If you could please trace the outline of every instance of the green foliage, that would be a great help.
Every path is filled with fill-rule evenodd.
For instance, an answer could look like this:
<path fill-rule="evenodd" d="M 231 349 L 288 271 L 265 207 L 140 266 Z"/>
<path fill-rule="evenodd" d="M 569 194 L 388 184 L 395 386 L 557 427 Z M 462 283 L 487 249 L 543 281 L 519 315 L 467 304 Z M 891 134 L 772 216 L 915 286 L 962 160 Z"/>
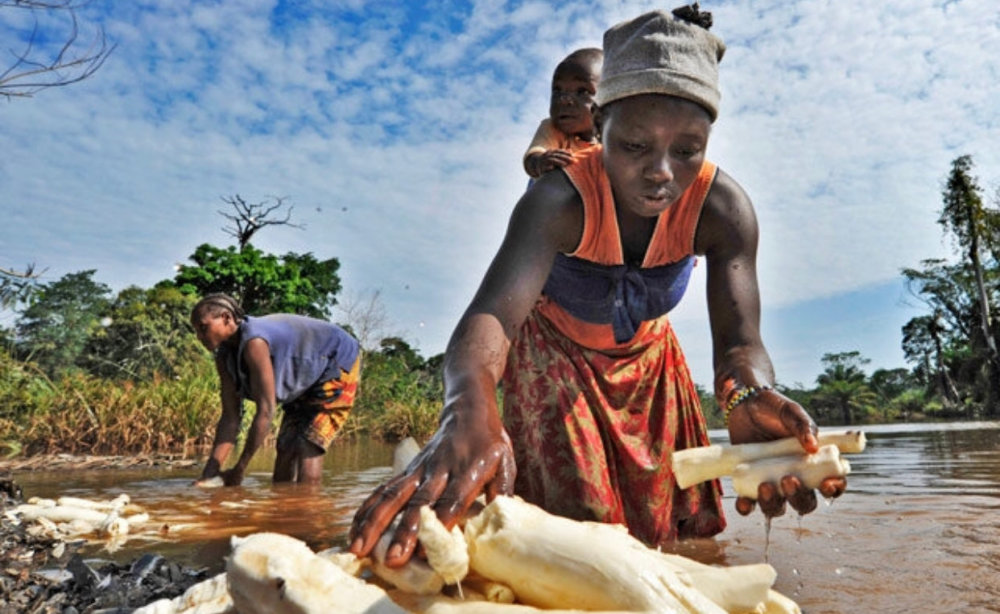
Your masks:
<path fill-rule="evenodd" d="M 22 450 L 27 454 L 63 452 L 98 454 L 144 453 L 170 451 L 176 452 L 207 443 L 218 414 L 218 382 L 211 361 L 203 357 L 172 379 L 157 378 L 138 384 L 130 382 L 120 383 L 79 372 L 67 373 L 55 386 L 42 372 L 31 365 L 11 360 L 0 372 L 0 439 L 5 448 Z"/>
<path fill-rule="evenodd" d="M 822 356 L 821 362 L 824 366 L 824 372 L 817 377 L 817 382 L 821 385 L 828 382 L 844 381 L 853 382 L 863 382 L 866 376 L 863 367 L 871 361 L 861 356 L 860 352 L 856 351 L 835 353 L 827 353 Z"/>
<path fill-rule="evenodd" d="M 862 357 L 858 351 L 825 354 L 820 361 L 826 366 L 824 372 L 817 377 L 818 388 L 811 395 L 812 406 L 817 415 L 817 421 L 821 418 L 844 425 L 850 425 L 860 422 L 864 422 L 875 409 L 878 397 L 868 385 L 863 366 L 871 361 Z"/>
<path fill-rule="evenodd" d="M 906 269 L 902 272 L 912 293 L 928 306 L 929 314 L 913 318 L 903 327 L 903 348 L 907 361 L 915 365 L 915 371 L 940 401 L 945 412 L 956 412 L 967 416 L 1000 414 L 1000 333 L 993 321 L 1000 285 L 1000 211 L 985 204 L 977 179 L 972 175 L 973 162 L 970 156 L 961 156 L 955 159 L 942 191 L 943 205 L 938 221 L 954 244 L 959 258 L 955 264 L 939 259 L 924 260 L 919 268 Z"/>
<path fill-rule="evenodd" d="M 925 390 L 918 388 L 907 388 L 891 399 L 882 415 L 882 419 L 886 422 L 894 420 L 911 421 L 925 418 L 927 414 L 935 408 L 939 410 L 941 406 L 940 402 L 935 403 L 934 399 L 929 397 Z"/>
<path fill-rule="evenodd" d="M 700 385 L 696 384 L 695 386 L 697 394 L 699 398 L 701 409 L 707 425 L 708 429 L 722 429 L 726 428 L 725 417 L 714 396 L 714 394 L 710 393 Z"/>
<path fill-rule="evenodd" d="M 953 160 L 952 167 L 942 193 L 943 205 L 938 221 L 951 234 L 962 251 L 967 252 L 971 246 L 978 244 L 980 238 L 989 234 L 996 221 L 995 216 L 985 206 L 977 179 L 972 175 L 973 163 L 971 156 L 964 155 Z"/>
<path fill-rule="evenodd" d="M 109 303 L 110 287 L 92 280 L 94 269 L 66 275 L 54 282 L 42 286 L 31 299 L 27 308 L 22 311 L 16 323 L 18 355 L 34 362 L 50 377 L 59 376 L 73 368 L 77 362 L 92 331 L 98 326 L 100 315 Z"/>
<path fill-rule="evenodd" d="M 170 287 L 157 287 L 146 291 L 135 286 L 124 289 L 101 315 L 102 326 L 95 329 L 88 339 L 79 362 L 81 366 L 94 375 L 107 378 L 148 380 L 156 374 L 171 377 L 187 364 L 202 358 L 204 352 L 190 329 L 189 314 L 197 299 Z"/>
<path fill-rule="evenodd" d="M 0 308 L 12 307 L 16 304 L 29 301 L 38 288 L 37 275 L 34 271 L 34 265 L 29 265 L 23 272 L 4 269 L 0 269 Z"/>
<path fill-rule="evenodd" d="M 423 437 L 436 431 L 443 395 L 443 382 L 439 358 L 426 361 L 405 341 L 397 337 L 382 340 L 380 351 L 367 353 L 362 364 L 362 377 L 354 413 L 371 435 L 391 441 L 397 441 L 408 436 Z"/>
<path fill-rule="evenodd" d="M 338 274 L 339 262 L 336 258 L 319 261 L 311 253 L 301 254 L 290 252 L 280 257 L 265 253 L 249 244 L 241 250 L 231 246 L 224 249 L 202 243 L 189 258 L 195 265 L 181 265 L 172 283 L 183 293 L 201 296 L 215 292 L 225 292 L 238 300 L 247 313 L 258 315 L 277 312 L 296 313 L 324 319 L 329 318 L 341 286 Z"/>
<path fill-rule="evenodd" d="M 911 371 L 904 368 L 897 368 L 893 369 L 876 369 L 869 378 L 868 385 L 877 396 L 881 405 L 887 404 L 906 392 L 912 390 L 920 392 L 920 382 Z"/>

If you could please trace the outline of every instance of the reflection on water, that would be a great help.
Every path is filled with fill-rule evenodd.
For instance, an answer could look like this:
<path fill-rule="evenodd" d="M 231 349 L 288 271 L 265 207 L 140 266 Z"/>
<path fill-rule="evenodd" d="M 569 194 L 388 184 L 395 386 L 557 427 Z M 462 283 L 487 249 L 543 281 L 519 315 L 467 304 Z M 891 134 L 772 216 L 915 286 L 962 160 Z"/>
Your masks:
<path fill-rule="evenodd" d="M 1000 422 L 866 426 L 869 444 L 865 454 L 849 456 L 852 467 L 847 494 L 801 519 L 793 512 L 772 522 L 768 559 L 778 572 L 777 589 L 797 600 L 807 614 L 878 612 L 1000 612 Z M 71 495 L 105 499 L 126 491 L 158 521 L 185 530 L 168 531 L 164 541 L 132 540 L 114 557 L 131 559 L 140 552 L 153 551 L 218 570 L 229 549 L 227 537 L 265 530 L 282 532 L 301 538 L 315 549 L 345 545 L 347 528 L 358 504 L 391 473 L 392 446 L 368 442 L 336 445 L 328 454 L 324 483 L 314 488 L 270 485 L 271 459 L 259 453 L 242 488 L 203 491 L 189 486 L 197 472 L 132 471 L 48 474 L 30 473 L 15 476 L 28 496 Z M 728 529 L 717 538 L 684 543 L 677 550 L 702 561 L 729 565 L 760 562 L 765 557 L 765 527 L 760 514 L 742 518 L 733 511 L 733 496 L 727 495 Z M 713 440 L 722 441 L 726 434 L 713 431 Z"/>
<path fill-rule="evenodd" d="M 847 493 L 803 518 L 792 511 L 772 522 L 768 560 L 778 571 L 777 589 L 797 600 L 807 614 L 861 612 L 1000 612 L 1000 422 L 921 425 L 882 425 L 864 428 L 869 442 L 864 454 L 848 456 L 852 467 Z M 688 554 L 701 560 L 738 564 L 764 560 L 764 521 L 759 514 L 744 518 L 731 511 L 727 530 L 709 543 L 687 544 Z M 731 495 L 725 508 L 733 510 Z"/>
<path fill-rule="evenodd" d="M 192 483 L 200 473 L 200 467 L 183 470 L 144 469 L 140 470 L 47 473 L 33 472 L 14 476 L 26 496 L 55 497 L 66 495 L 97 499 L 110 499 L 123 491 L 150 514 L 152 523 L 113 554 L 97 547 L 90 549 L 95 557 L 130 560 L 142 553 L 153 551 L 193 565 L 220 571 L 230 550 L 229 538 L 261 531 L 272 531 L 292 535 L 306 542 L 315 550 L 346 545 L 346 535 L 355 510 L 369 493 L 391 474 L 393 446 L 376 442 L 347 442 L 331 447 L 326 456 L 323 482 L 318 485 L 271 484 L 272 455 L 263 450 L 254 457 L 242 487 L 206 489 L 193 487 Z"/>

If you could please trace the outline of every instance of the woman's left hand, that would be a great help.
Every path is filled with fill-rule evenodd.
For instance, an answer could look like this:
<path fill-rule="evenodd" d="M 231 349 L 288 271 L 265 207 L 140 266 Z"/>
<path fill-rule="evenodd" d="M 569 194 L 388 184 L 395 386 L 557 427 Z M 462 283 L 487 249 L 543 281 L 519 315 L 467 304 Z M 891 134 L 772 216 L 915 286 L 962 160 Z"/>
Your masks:
<path fill-rule="evenodd" d="M 817 426 L 801 405 L 775 390 L 766 388 L 735 406 L 729 414 L 729 433 L 732 444 L 764 442 L 789 437 L 797 438 L 806 454 L 818 451 Z M 763 513 L 769 518 L 784 515 L 787 503 L 800 514 L 807 514 L 815 510 L 817 503 L 816 493 L 813 489 L 805 487 L 795 475 L 786 475 L 778 483 L 768 482 L 759 485 L 757 501 L 746 497 L 739 497 L 736 502 L 736 510 L 742 515 L 750 515 L 758 502 Z M 847 479 L 842 476 L 832 476 L 825 479 L 818 489 L 825 498 L 839 497 L 846 489 Z"/>

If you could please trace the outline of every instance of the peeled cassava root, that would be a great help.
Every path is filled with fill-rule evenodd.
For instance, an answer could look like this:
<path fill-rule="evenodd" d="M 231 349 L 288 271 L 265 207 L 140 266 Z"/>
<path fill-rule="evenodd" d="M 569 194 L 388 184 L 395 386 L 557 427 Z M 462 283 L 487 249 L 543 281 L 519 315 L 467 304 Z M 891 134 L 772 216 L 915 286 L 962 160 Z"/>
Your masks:
<path fill-rule="evenodd" d="M 209 579 L 192 586 L 181 595 L 173 599 L 163 599 L 153 602 L 135 610 L 132 614 L 236 614 L 236 610 L 229 592 L 226 573 L 221 573 Z"/>
<path fill-rule="evenodd" d="M 816 488 L 825 477 L 848 475 L 851 465 L 840 454 L 861 453 L 866 445 L 865 434 L 860 431 L 836 431 L 820 434 L 818 438 L 820 449 L 815 455 L 806 455 L 797 439 L 788 438 L 766 443 L 729 445 L 714 445 L 677 451 L 672 454 L 673 470 L 679 487 L 686 488 L 701 482 L 725 476 L 733 476 L 734 487 L 741 496 L 756 498 L 757 486 L 762 482 L 779 480 L 785 475 L 798 475 L 807 487 Z"/>
<path fill-rule="evenodd" d="M 479 575 L 510 586 L 519 602 L 541 608 L 569 608 L 612 611 L 697 613 L 755 612 L 768 602 L 770 590 L 776 576 L 774 569 L 766 564 L 721 568 L 712 567 L 675 555 L 669 555 L 649 548 L 631 536 L 620 526 L 589 522 L 579 522 L 548 514 L 539 508 L 512 497 L 498 497 L 477 516 L 468 520 L 466 530 L 471 566 Z"/>
<path fill-rule="evenodd" d="M 348 553 L 314 553 L 302 542 L 288 536 L 264 532 L 233 540 L 233 552 L 227 562 L 225 575 L 230 603 L 219 598 L 217 577 L 201 584 L 215 583 L 201 590 L 194 586 L 186 593 L 208 595 L 212 609 L 198 610 L 190 599 L 180 599 L 179 609 L 167 609 L 174 603 L 164 600 L 137 610 L 135 614 L 183 614 L 234 612 L 241 614 L 296 614 L 338 612 L 345 614 L 484 614 L 579 613 L 586 612 L 666 614 L 799 614 L 796 603 L 770 589 L 777 575 L 769 564 L 716 567 L 648 548 L 618 526 L 570 520 L 551 515 L 514 497 L 499 497 L 466 523 L 463 544 L 448 536 L 439 543 L 443 564 L 435 573 L 453 579 L 457 573 L 465 587 L 465 600 L 456 599 L 449 591 L 421 595 L 398 589 L 386 590 L 357 576 L 367 567 Z M 466 554 L 443 552 L 449 549 L 462 549 Z M 461 571 L 467 555 L 468 575 Z"/>
<path fill-rule="evenodd" d="M 351 576 L 331 561 L 313 553 L 305 543 L 285 535 L 270 533 L 258 533 L 245 538 L 234 538 L 233 552 L 226 565 L 229 591 L 236 609 L 240 614 L 266 614 L 344 612 L 353 612 L 369 614 L 404 614 L 405 610 L 396 605 L 381 588 Z"/>
<path fill-rule="evenodd" d="M 42 531 L 53 537 L 68 536 L 96 535 L 100 538 L 110 538 L 117 542 L 125 538 L 134 526 L 149 522 L 149 516 L 139 506 L 132 504 L 128 494 L 122 494 L 109 501 L 95 501 L 74 497 L 61 497 L 57 500 L 34 498 L 7 511 L 6 515 L 13 520 L 33 522 L 40 526 Z"/>

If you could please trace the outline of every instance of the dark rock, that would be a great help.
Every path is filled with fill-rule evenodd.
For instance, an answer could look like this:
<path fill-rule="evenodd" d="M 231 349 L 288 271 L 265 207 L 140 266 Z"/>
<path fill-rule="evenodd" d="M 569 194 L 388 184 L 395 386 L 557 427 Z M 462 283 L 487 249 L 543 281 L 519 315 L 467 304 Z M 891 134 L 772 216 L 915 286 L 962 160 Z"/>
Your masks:
<path fill-rule="evenodd" d="M 0 477 L 0 614 L 129 614 L 136 608 L 160 599 L 176 597 L 193 585 L 207 578 L 207 570 L 186 567 L 154 553 L 144 554 L 127 565 L 109 561 L 83 558 L 80 552 L 84 542 L 65 542 L 65 553 L 58 558 L 53 555 L 53 548 L 60 542 L 50 538 L 29 535 L 24 524 L 15 525 L 2 513 L 5 509 L 21 503 L 23 495 L 19 486 L 10 479 Z"/>

